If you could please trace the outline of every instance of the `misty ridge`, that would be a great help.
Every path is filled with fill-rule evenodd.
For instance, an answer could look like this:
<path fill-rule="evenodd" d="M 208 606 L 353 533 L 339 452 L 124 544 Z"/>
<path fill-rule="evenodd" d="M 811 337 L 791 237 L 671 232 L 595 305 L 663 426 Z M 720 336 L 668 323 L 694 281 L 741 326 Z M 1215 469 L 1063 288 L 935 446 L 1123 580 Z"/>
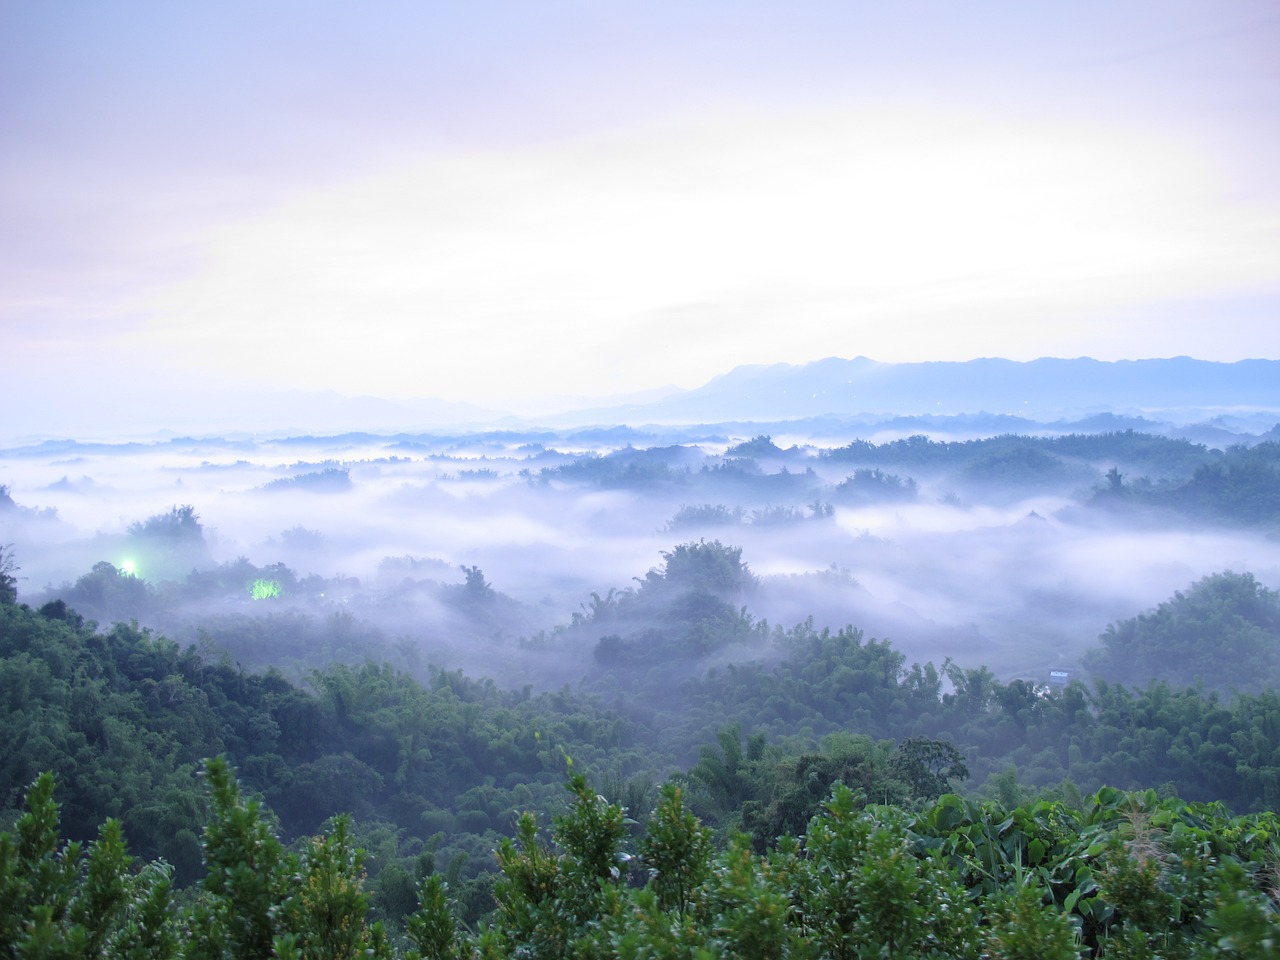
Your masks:
<path fill-rule="evenodd" d="M 1272 819 L 1280 796 L 1280 430 L 1266 409 L 1165 419 L 1106 413 L 1042 422 L 1001 414 L 923 415 L 685 424 L 83 442 L 57 439 L 0 451 L 0 629 L 8 754 L 0 774 L 0 823 L 17 823 L 23 794 L 44 770 L 57 771 L 66 835 L 84 841 L 111 815 L 139 857 L 163 859 L 177 887 L 197 887 L 210 864 L 204 784 L 234 776 L 269 808 L 281 842 L 301 851 L 346 815 L 368 865 L 369 913 L 403 934 L 436 889 L 444 928 L 476 930 L 498 922 L 514 842 L 531 861 L 544 857 L 531 816 L 542 817 L 563 857 L 566 777 L 579 815 L 617 817 L 619 845 L 641 850 L 675 789 L 710 848 L 771 858 L 822 828 L 823 811 L 935 819 L 947 835 L 989 822 L 993 838 L 1018 818 L 1093 816 L 1187 805 Z M 1096 942 L 1106 899 L 1072 853 L 1062 906 Z M 629 852 L 610 861 L 620 885 L 649 883 Z M 1028 840 L 1001 881 L 1021 883 L 1034 855 Z"/>
<path fill-rule="evenodd" d="M 1261 590 L 1280 583 L 1280 449 L 1275 430 L 1227 430 L 1223 420 L 1144 433 L 1116 415 L 1045 426 L 1027 436 L 998 432 L 1002 419 L 965 416 L 886 420 L 875 431 L 825 420 L 668 427 L 493 431 L 455 435 L 410 434 L 105 444 L 52 442 L 0 452 L 0 535 L 21 566 L 20 598 L 38 606 L 57 601 L 101 625 L 132 620 L 215 656 L 225 653 L 246 668 L 277 667 L 298 683 L 320 662 L 388 662 L 422 678 L 435 667 L 538 691 L 579 684 L 610 697 L 644 690 L 656 696 L 728 664 L 773 663 L 785 654 L 779 636 L 798 625 L 835 631 L 850 626 L 893 645 L 907 663 L 986 665 L 1001 679 L 1046 684 L 1052 671 L 1141 685 L 1159 674 L 1142 658 L 1098 657 L 1102 632 L 1217 573 L 1250 574 Z M 1214 680 L 1225 689 L 1248 687 L 1258 675 L 1241 672 L 1240 682 Z M 1213 433 L 1216 445 L 1168 434 Z M 1204 678 L 1183 664 L 1179 680 Z"/>

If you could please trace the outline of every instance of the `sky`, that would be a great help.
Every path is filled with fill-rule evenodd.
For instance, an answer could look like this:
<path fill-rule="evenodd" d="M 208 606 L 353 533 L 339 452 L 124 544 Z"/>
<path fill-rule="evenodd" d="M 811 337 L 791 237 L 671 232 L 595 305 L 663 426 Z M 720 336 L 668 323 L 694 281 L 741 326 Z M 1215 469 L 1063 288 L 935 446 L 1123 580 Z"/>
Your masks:
<path fill-rule="evenodd" d="M 1280 359 L 1280 4 L 1272 0 L 1074 0 L 1070 2 L 555 2 L 129 2 L 0 0 L 0 356 L 8 393 L 44 410 L 64 408 L 63 425 L 263 389 L 329 390 L 349 396 L 432 398 L 518 412 L 666 387 L 693 388 L 737 365 L 862 356 L 888 362 L 1034 357 Z"/>

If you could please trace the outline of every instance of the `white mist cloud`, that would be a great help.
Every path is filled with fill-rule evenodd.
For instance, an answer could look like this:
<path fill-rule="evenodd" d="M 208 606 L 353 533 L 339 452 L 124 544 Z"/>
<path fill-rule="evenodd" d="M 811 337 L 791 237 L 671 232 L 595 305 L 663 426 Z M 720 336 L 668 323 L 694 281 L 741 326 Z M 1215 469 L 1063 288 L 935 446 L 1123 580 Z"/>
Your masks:
<path fill-rule="evenodd" d="M 191 503 L 204 524 L 214 563 L 227 563 L 243 556 L 259 566 L 283 561 L 299 574 L 358 576 L 367 589 L 359 611 L 393 637 L 407 637 L 437 652 L 460 642 L 452 614 L 431 599 L 431 593 L 387 599 L 405 576 L 458 584 L 462 565 L 478 565 L 494 588 L 516 600 L 508 638 L 565 623 L 595 593 L 631 587 L 675 545 L 704 537 L 742 548 L 743 559 L 767 581 L 745 601 L 752 614 L 786 627 L 812 615 L 819 626 L 856 625 L 873 637 L 888 638 L 911 660 L 953 658 L 967 666 L 985 663 L 1007 676 L 1078 658 L 1108 623 L 1148 609 L 1203 576 L 1226 569 L 1252 572 L 1268 587 L 1280 583 L 1274 542 L 1244 530 L 1112 524 L 1104 515 L 1060 510 L 1069 500 L 1045 495 L 1023 500 L 998 490 L 966 507 L 936 501 L 951 481 L 939 477 L 921 501 L 878 508 L 839 507 L 834 519 L 667 529 L 681 505 L 716 500 L 750 511 L 785 505 L 807 515 L 804 504 L 830 496 L 837 474 L 790 491 L 657 483 L 623 491 L 561 482 L 531 483 L 517 471 L 526 466 L 536 475 L 544 460 L 522 459 L 501 445 L 477 441 L 448 456 L 435 452 L 389 461 L 393 447 L 336 440 L 227 446 L 214 442 L 79 451 L 75 456 L 7 453 L 0 457 L 0 477 L 22 507 L 57 508 L 57 521 L 14 511 L 0 514 L 0 543 L 13 544 L 24 600 L 84 574 L 100 559 L 119 564 L 128 558 L 128 524 Z M 351 489 L 326 495 L 290 487 L 262 489 L 270 480 L 313 472 L 335 459 L 350 469 Z M 378 572 L 386 557 L 418 557 L 425 563 Z M 473 650 L 466 667 L 486 674 L 496 666 Z M 460 478 L 461 470 L 487 468 L 497 475 L 486 480 Z M 284 532 L 300 526 L 320 536 L 289 539 Z"/>

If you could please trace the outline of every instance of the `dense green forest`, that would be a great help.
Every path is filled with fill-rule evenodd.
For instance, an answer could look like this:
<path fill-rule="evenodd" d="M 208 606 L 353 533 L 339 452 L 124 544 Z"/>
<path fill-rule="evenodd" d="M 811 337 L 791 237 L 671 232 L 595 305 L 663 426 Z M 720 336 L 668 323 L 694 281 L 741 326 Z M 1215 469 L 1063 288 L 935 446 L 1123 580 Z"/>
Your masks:
<path fill-rule="evenodd" d="M 1013 808 L 947 795 L 917 808 L 871 804 L 841 783 L 798 835 L 787 835 L 768 854 L 755 853 L 746 835 L 734 834 L 721 848 L 688 808 L 678 782 L 664 786 L 642 831 L 579 774 L 568 777 L 570 804 L 547 832 L 526 812 L 498 847 L 492 912 L 477 929 L 461 922 L 447 881 L 428 867 L 403 892 L 404 914 L 396 921 L 380 921 L 364 873 L 366 853 L 354 844 L 349 816 L 336 816 L 321 833 L 287 847 L 276 838 L 270 812 L 245 796 L 223 759 L 204 765 L 209 811 L 202 835 L 203 877 L 195 889 L 175 894 L 167 863 L 134 864 L 117 820 L 108 819 L 90 844 L 60 841 L 54 777 L 46 773 L 33 783 L 13 833 L 0 833 L 0 950 L 13 957 L 250 958 L 563 958 L 710 957 L 969 958 L 1267 958 L 1278 949 L 1275 863 L 1280 851 L 1280 822 L 1274 813 L 1233 818 L 1220 806 L 1106 789 L 1073 805 L 1046 800 Z"/>
<path fill-rule="evenodd" d="M 701 541 L 677 545 L 633 590 L 598 598 L 566 628 L 599 634 L 594 666 L 581 687 L 535 694 L 428 667 L 425 681 L 385 663 L 332 663 L 312 669 L 305 687 L 125 623 L 102 629 L 59 598 L 37 610 L 17 601 L 9 552 L 0 615 L 0 723 L 10 748 L 0 769 L 0 818 L 19 825 L 23 794 L 44 770 L 56 777 L 64 835 L 88 843 L 106 816 L 141 861 L 162 860 L 125 884 L 154 898 L 166 883 L 213 911 L 209 825 L 231 815 L 233 782 L 201 786 L 207 757 L 226 757 L 281 842 L 280 864 L 324 852 L 328 870 L 347 870 L 348 892 L 394 941 L 422 929 L 418 898 L 467 929 L 488 931 L 468 949 L 518 953 L 562 910 L 560 941 L 535 948 L 543 955 L 646 955 L 569 942 L 591 927 L 589 938 L 676 937 L 664 950 L 728 949 L 725 910 L 749 913 L 777 900 L 778 916 L 754 918 L 781 953 L 823 950 L 807 905 L 797 905 L 797 871 L 816 870 L 814 831 L 838 810 L 858 843 L 910 847 L 915 872 L 982 918 L 984 937 L 1020 915 L 1010 882 L 1042 861 L 1020 852 L 998 883 L 957 855 L 939 860 L 936 852 L 960 842 L 922 824 L 962 809 L 972 828 L 1002 834 L 1010 816 L 1045 817 L 1066 835 L 1038 843 L 1092 850 L 1089 871 L 1114 869 L 1101 851 L 1121 849 L 1132 803 L 1171 826 L 1192 823 L 1216 844 L 1232 809 L 1266 825 L 1280 800 L 1280 696 L 1257 686 L 1276 638 L 1279 598 L 1247 574 L 1220 574 L 1199 582 L 1150 613 L 1108 627 L 1096 652 L 1100 676 L 1121 650 L 1138 657 L 1166 642 L 1201 671 L 1191 688 L 1157 680 L 1139 690 L 1103 680 L 1054 688 L 997 679 L 988 668 L 908 663 L 892 646 L 853 629 L 769 628 L 729 602 L 756 582 L 737 548 Z M 620 876 L 585 894 L 575 856 L 603 856 L 597 848 L 577 852 L 567 824 L 595 809 L 626 810 L 612 848 L 646 849 L 678 787 L 681 824 L 696 813 L 709 845 L 685 886 L 681 925 L 661 933 L 646 926 L 673 904 L 660 881 L 609 861 Z M 1205 931 L 1262 909 L 1264 850 L 1237 844 L 1228 860 L 1244 872 L 1176 880 L 1200 885 L 1202 904 L 1157 935 L 1192 956 Z M 1080 879 L 1042 887 L 1074 921 L 1056 934 L 1120 956 L 1112 933 L 1137 929 L 1095 885 L 1068 901 Z M 522 820 L 528 810 L 554 820 L 567 775 L 578 793 L 552 848 Z M 754 654 L 697 676 L 681 675 L 713 649 Z M 962 956 L 984 948 L 972 930 L 938 955 Z M 1148 896 L 1173 888 L 1146 853 Z M 989 804 L 944 799 L 955 789 L 987 795 Z M 353 863 L 357 846 L 368 881 L 360 893 Z M 1239 683 L 1236 656 L 1248 656 L 1248 682 Z M 729 873 L 744 890 L 712 889 Z M 132 579 L 97 569 L 101 581 Z"/>

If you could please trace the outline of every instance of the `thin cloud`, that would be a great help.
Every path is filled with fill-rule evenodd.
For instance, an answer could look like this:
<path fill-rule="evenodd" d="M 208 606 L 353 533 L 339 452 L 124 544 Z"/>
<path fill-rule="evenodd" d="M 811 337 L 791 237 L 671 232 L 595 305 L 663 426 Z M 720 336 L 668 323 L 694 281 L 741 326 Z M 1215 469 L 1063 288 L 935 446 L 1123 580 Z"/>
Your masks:
<path fill-rule="evenodd" d="M 1174 143 L 1096 127 L 1037 125 L 916 110 L 827 112 L 784 118 L 747 114 L 716 120 L 702 118 L 516 151 L 452 158 L 322 191 L 211 235 L 204 269 L 149 304 L 153 320 L 131 343 L 218 370 L 308 386 L 343 384 L 348 391 L 506 400 L 547 392 L 551 382 L 596 395 L 668 382 L 691 386 L 734 364 L 847 352 L 904 360 L 903 326 L 937 358 L 959 354 L 1037 355 L 1064 338 L 1059 326 L 1115 314 L 1155 300 L 1221 295 L 1280 273 L 1280 214 L 1232 206 L 1207 159 Z M 679 350 L 663 334 L 664 319 L 680 326 Z M 1084 335 L 1070 353 L 1102 352 Z"/>

